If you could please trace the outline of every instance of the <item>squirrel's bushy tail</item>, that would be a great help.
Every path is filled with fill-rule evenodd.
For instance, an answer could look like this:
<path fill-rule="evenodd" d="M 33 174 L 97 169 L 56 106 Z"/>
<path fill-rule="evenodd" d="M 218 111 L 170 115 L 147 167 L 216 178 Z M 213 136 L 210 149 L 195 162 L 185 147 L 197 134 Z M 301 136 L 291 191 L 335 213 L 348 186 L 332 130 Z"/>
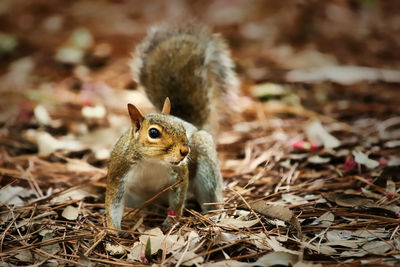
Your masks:
<path fill-rule="evenodd" d="M 167 95 L 171 101 L 171 114 L 191 123 L 200 128 L 210 129 L 211 125 L 215 123 L 216 109 L 224 94 L 236 95 L 239 83 L 234 70 L 234 65 L 230 57 L 229 49 L 219 34 L 210 34 L 206 27 L 196 24 L 191 24 L 185 27 L 155 26 L 150 29 L 146 38 L 136 49 L 131 65 L 134 79 L 139 83 L 152 103 L 160 110 Z"/>

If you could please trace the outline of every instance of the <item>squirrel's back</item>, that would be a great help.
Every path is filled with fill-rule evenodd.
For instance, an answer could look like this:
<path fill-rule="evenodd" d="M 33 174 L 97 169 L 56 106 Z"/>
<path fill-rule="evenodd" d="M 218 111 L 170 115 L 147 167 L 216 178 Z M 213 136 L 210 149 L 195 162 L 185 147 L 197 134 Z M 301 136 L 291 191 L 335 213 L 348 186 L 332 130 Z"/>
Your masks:
<path fill-rule="evenodd" d="M 151 28 L 146 38 L 137 48 L 131 66 L 135 80 L 142 86 L 151 102 L 160 110 L 166 97 L 170 98 L 172 104 L 171 114 L 191 123 L 200 128 L 209 128 L 214 122 L 216 108 L 224 93 L 237 94 L 238 81 L 233 70 L 234 66 L 227 46 L 221 37 L 217 34 L 210 34 L 204 26 L 193 24 L 183 28 L 159 26 Z"/>

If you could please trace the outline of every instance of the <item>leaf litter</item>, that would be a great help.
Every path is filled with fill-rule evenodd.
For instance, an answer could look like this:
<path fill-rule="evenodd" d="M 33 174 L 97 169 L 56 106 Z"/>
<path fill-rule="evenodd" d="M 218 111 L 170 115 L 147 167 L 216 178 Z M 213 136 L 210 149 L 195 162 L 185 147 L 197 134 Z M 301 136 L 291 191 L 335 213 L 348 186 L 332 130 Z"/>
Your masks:
<path fill-rule="evenodd" d="M 262 38 L 277 38 L 291 43 L 295 29 L 280 19 L 283 14 L 301 18 L 302 9 L 270 7 L 274 11 L 270 21 L 238 22 L 230 31 L 231 39 L 253 38 L 253 45 L 248 46 L 238 42 L 233 50 L 237 55 L 240 74 L 244 79 L 243 94 L 237 100 L 236 114 L 228 114 L 216 137 L 225 187 L 223 208 L 203 215 L 188 205 L 184 218 L 177 220 L 171 229 L 159 228 L 167 212 L 155 213 L 144 211 L 140 213 L 127 209 L 122 224 L 122 232 L 118 237 L 107 233 L 104 218 L 104 201 L 106 165 L 113 144 L 121 133 L 130 126 L 124 105 L 130 101 L 148 112 L 153 110 L 147 99 L 134 88 L 126 64 L 133 38 L 136 42 L 142 37 L 148 25 L 139 14 L 128 14 L 122 3 L 111 3 L 122 23 L 114 27 L 112 21 L 100 29 L 88 16 L 87 27 L 74 24 L 67 18 L 79 10 L 106 10 L 102 3 L 78 2 L 64 13 L 49 15 L 36 35 L 2 33 L 0 42 L 4 60 L 1 64 L 0 135 L 0 260 L 4 264 L 39 266 L 75 265 L 79 266 L 106 265 L 213 266 L 330 266 L 338 264 L 398 265 L 400 260 L 399 149 L 400 116 L 398 86 L 398 70 L 390 69 L 393 48 L 382 43 L 360 41 L 368 56 L 355 56 L 342 49 L 343 33 L 356 47 L 360 39 L 352 27 L 337 28 L 326 37 L 320 17 L 312 18 L 320 33 L 314 45 L 293 47 Z M 335 26 L 351 21 L 347 16 L 357 16 L 350 6 L 331 3 L 314 3 L 329 13 L 348 8 Z M 362 30 L 374 31 L 380 29 L 381 38 L 396 35 L 392 28 L 374 24 Z M 329 51 L 315 47 L 334 40 L 339 36 L 336 49 Z M 27 44 L 53 54 L 51 58 L 39 50 L 29 53 L 22 51 Z M 205 17 L 213 24 L 220 23 L 210 10 L 204 10 Z M 226 7 L 229 11 L 249 10 L 237 3 Z M 60 32 L 60 42 L 53 42 L 48 31 Z M 14 32 L 20 30 L 11 17 L 6 19 Z M 361 65 L 375 66 L 385 65 L 385 68 L 353 66 L 358 59 Z M 108 31 L 113 33 L 122 32 L 115 40 L 104 33 Z M 35 18 L 42 15 L 39 9 L 28 12 Z M 389 55 L 383 64 L 377 55 Z M 132 25 L 132 17 L 138 17 L 138 24 Z M 265 6 L 260 6 L 260 12 L 269 12 Z M 17 12 L 27 12 L 22 4 Z M 146 4 L 141 4 L 136 8 L 146 10 Z M 55 6 L 48 2 L 47 9 L 52 10 Z M 121 25 L 129 25 L 131 29 L 121 29 Z M 387 43 L 399 42 L 390 37 Z M 69 32 L 64 28 L 63 23 L 68 23 Z M 107 11 L 106 20 L 114 13 Z M 347 36 L 349 29 L 355 37 Z M 312 7 L 305 2 L 305 10 Z"/>

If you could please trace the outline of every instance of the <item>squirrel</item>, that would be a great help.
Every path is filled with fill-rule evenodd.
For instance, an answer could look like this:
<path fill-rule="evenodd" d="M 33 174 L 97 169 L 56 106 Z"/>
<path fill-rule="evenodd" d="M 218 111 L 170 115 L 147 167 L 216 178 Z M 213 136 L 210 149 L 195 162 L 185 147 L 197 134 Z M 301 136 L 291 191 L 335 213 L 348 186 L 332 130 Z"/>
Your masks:
<path fill-rule="evenodd" d="M 131 128 L 120 137 L 111 154 L 108 166 L 105 206 L 107 227 L 112 228 L 111 232 L 116 232 L 120 229 L 124 206 L 138 207 L 164 189 L 172 185 L 176 186 L 165 192 L 152 203 L 168 204 L 170 215 L 181 217 L 187 196 L 191 194 L 199 204 L 203 212 L 218 208 L 223 199 L 222 192 L 223 187 L 222 176 L 219 168 L 216 147 L 211 133 L 216 122 L 216 114 L 224 96 L 237 93 L 238 82 L 227 45 L 219 34 L 211 34 L 205 26 L 194 24 L 185 27 L 175 27 L 157 26 L 150 28 L 147 36 L 137 47 L 130 65 L 135 80 L 153 104 L 162 113 L 153 113 L 145 115 L 134 105 L 128 103 L 128 110 L 132 124 Z M 172 216 L 168 216 L 162 225 L 167 226 L 171 225 Z"/>

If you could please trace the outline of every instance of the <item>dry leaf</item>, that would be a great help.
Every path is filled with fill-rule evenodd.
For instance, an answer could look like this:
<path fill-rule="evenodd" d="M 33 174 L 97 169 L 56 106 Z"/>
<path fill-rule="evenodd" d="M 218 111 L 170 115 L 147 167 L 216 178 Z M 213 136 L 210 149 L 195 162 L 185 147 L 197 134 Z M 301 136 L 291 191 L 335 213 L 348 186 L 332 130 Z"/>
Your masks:
<path fill-rule="evenodd" d="M 81 200 L 88 196 L 88 194 L 85 190 L 79 189 L 75 189 L 73 190 L 67 191 L 57 196 L 50 200 L 50 203 L 58 204 L 61 203 L 65 203 L 66 201 L 75 200 Z"/>
<path fill-rule="evenodd" d="M 320 244 L 318 242 L 317 245 L 311 244 L 307 242 L 308 243 L 303 242 L 303 245 L 308 248 L 313 250 L 321 254 L 328 255 L 332 255 L 337 254 L 337 251 L 333 248 L 324 244 Z"/>
<path fill-rule="evenodd" d="M 173 254 L 173 258 L 177 261 L 175 262 L 179 262 L 184 266 L 191 266 L 193 265 L 198 266 L 204 262 L 204 258 L 202 256 L 198 255 L 192 251 L 188 251 L 184 252 L 178 252 Z"/>
<path fill-rule="evenodd" d="M 28 195 L 33 194 L 33 192 L 31 189 L 27 189 L 20 186 L 6 186 L 8 187 L 1 188 L 0 191 L 0 204 L 3 205 L 9 205 L 20 206 L 24 205 L 24 201 L 19 197 L 24 197 Z"/>
<path fill-rule="evenodd" d="M 291 224 L 297 231 L 299 235 L 300 237 L 301 235 L 301 228 L 300 224 L 295 216 L 292 211 L 288 208 L 283 206 L 273 205 L 268 204 L 265 200 L 261 200 L 250 204 L 251 208 L 256 211 L 268 217 L 281 220 Z"/>
<path fill-rule="evenodd" d="M 321 264 L 314 264 L 311 262 L 298 262 L 294 265 L 292 266 L 295 267 L 323 267 L 323 265 Z"/>
<path fill-rule="evenodd" d="M 242 262 L 234 260 L 224 260 L 226 261 L 212 262 L 208 262 L 203 265 L 205 267 L 239 267 L 254 266 L 253 264 L 249 263 Z"/>
<path fill-rule="evenodd" d="M 148 238 L 150 237 L 151 247 L 151 254 L 153 254 L 155 253 L 162 248 L 163 241 L 164 239 L 164 235 L 160 228 L 157 227 L 144 232 L 144 234 L 139 237 L 140 242 L 144 245 L 148 244 L 147 243 Z"/>
<path fill-rule="evenodd" d="M 62 217 L 66 218 L 68 220 L 76 220 L 78 218 L 79 214 L 79 209 L 70 205 L 64 209 L 62 213 Z"/>
<path fill-rule="evenodd" d="M 372 241 L 367 243 L 361 248 L 363 249 L 368 252 L 368 253 L 377 255 L 381 255 L 386 252 L 392 249 L 392 242 L 378 241 Z"/>
<path fill-rule="evenodd" d="M 104 118 L 106 114 L 106 110 L 104 106 L 100 105 L 99 105 L 92 107 L 88 106 L 84 106 L 82 109 L 82 115 L 87 119 L 100 119 Z"/>
<path fill-rule="evenodd" d="M 287 80 L 293 82 L 307 82 L 312 83 L 321 82 L 326 80 L 347 85 L 352 84 L 363 81 L 378 81 L 393 82 L 397 83 L 400 82 L 400 71 L 356 66 L 328 66 L 319 68 L 307 70 L 294 70 L 289 72 L 286 77 Z"/>
<path fill-rule="evenodd" d="M 33 260 L 32 252 L 30 250 L 26 249 L 22 250 L 19 250 L 15 256 L 14 254 L 14 257 L 21 261 L 26 262 L 32 262 Z"/>
<path fill-rule="evenodd" d="M 286 222 L 290 222 L 293 217 L 294 216 L 292 211 L 288 208 L 283 206 L 273 205 L 268 204 L 265 200 L 261 200 L 250 204 L 251 208 L 256 211 L 262 214 L 271 218 L 282 220 Z"/>
<path fill-rule="evenodd" d="M 130 252 L 127 257 L 129 261 L 141 261 L 142 257 L 142 254 L 144 258 L 145 245 L 140 242 L 135 242 L 131 249 L 130 248 Z"/>
<path fill-rule="evenodd" d="M 125 253 L 125 250 L 123 246 L 118 244 L 117 245 L 113 245 L 109 243 L 106 243 L 106 247 L 105 248 L 107 252 L 111 255 L 121 255 Z"/>
<path fill-rule="evenodd" d="M 250 220 L 246 220 L 239 218 L 223 218 L 225 219 L 221 219 L 217 224 L 221 227 L 225 227 L 242 228 L 247 228 L 251 227 L 259 222 L 259 220 L 258 219 Z"/>
<path fill-rule="evenodd" d="M 329 211 L 328 211 L 316 219 L 314 221 L 311 225 L 320 225 L 326 227 L 328 227 L 332 225 L 335 217 L 333 213 Z"/>
<path fill-rule="evenodd" d="M 351 194 L 347 194 L 339 192 L 331 192 L 333 193 L 329 193 L 323 194 L 324 197 L 330 201 L 335 203 L 341 206 L 348 207 L 376 207 L 376 204 L 374 200 L 363 197 L 363 196 Z"/>
<path fill-rule="evenodd" d="M 317 155 L 310 157 L 306 160 L 309 162 L 315 164 L 322 164 L 330 162 L 330 158 L 325 157 L 321 157 Z"/>
<path fill-rule="evenodd" d="M 297 262 L 298 258 L 298 255 L 295 255 L 291 253 L 283 252 L 271 252 L 261 257 L 256 261 L 254 265 L 267 267 L 268 266 L 293 266 L 293 264 Z"/>
<path fill-rule="evenodd" d="M 341 253 L 340 256 L 341 257 L 362 257 L 368 254 L 367 252 L 359 249 L 354 249 L 356 250 L 347 250 Z"/>
<path fill-rule="evenodd" d="M 271 236 L 268 238 L 267 236 L 266 239 L 265 239 L 269 246 L 276 252 L 282 252 L 289 253 L 295 255 L 300 255 L 301 253 L 300 251 L 296 251 L 290 250 L 282 246 L 282 245 L 277 239 L 275 236 Z"/>
<path fill-rule="evenodd" d="M 297 205 L 308 204 L 308 202 L 305 198 L 295 195 L 287 193 L 285 193 L 281 195 L 282 200 L 283 200 L 290 203 L 291 204 Z"/>
<path fill-rule="evenodd" d="M 47 252 L 48 253 L 53 255 L 57 253 L 60 249 L 60 244 L 56 243 L 48 245 L 42 246 L 41 245 L 41 249 Z M 53 233 L 52 231 L 50 232 L 45 234 L 42 239 L 42 242 L 46 241 L 51 240 L 55 237 L 53 237 Z"/>
<path fill-rule="evenodd" d="M 52 121 L 52 120 L 46 109 L 43 105 L 37 105 L 34 109 L 34 115 L 36 119 L 40 124 L 45 125 L 51 125 Z"/>
<path fill-rule="evenodd" d="M 369 159 L 367 155 L 361 152 L 357 151 L 354 151 L 352 152 L 355 158 L 355 161 L 360 164 L 364 165 L 368 168 L 372 169 L 377 167 L 379 166 L 379 162 L 371 159 Z"/>
<path fill-rule="evenodd" d="M 314 122 L 309 125 L 306 129 L 306 134 L 309 140 L 318 144 L 322 144 L 325 148 L 333 148 L 337 147 L 341 145 L 341 142 L 336 138 L 326 131 L 326 130 L 322 125 L 320 121 L 316 120 Z"/>

